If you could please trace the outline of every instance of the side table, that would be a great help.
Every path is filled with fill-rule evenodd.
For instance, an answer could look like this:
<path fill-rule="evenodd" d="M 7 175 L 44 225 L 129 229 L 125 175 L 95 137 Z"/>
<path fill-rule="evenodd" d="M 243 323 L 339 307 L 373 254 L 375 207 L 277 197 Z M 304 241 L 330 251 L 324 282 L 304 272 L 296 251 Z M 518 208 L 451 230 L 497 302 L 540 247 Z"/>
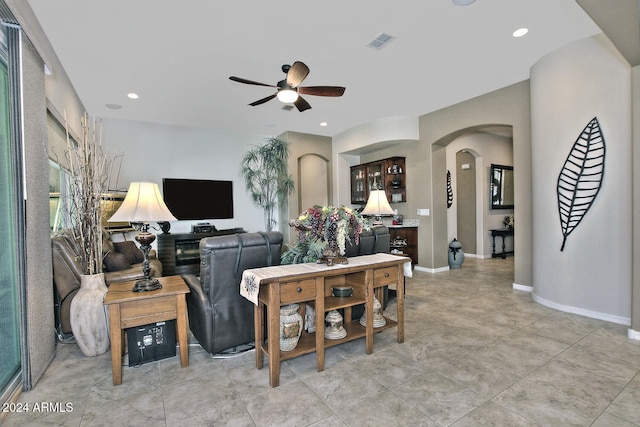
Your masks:
<path fill-rule="evenodd" d="M 513 236 L 514 232 L 513 228 L 505 228 L 503 229 L 491 229 L 490 232 L 492 236 L 492 258 L 502 257 L 500 258 L 505 259 L 507 254 L 514 254 L 514 251 L 506 251 L 505 238 L 508 236 Z M 496 236 L 500 236 L 502 239 L 502 252 L 497 254 L 495 250 L 496 246 L 495 240 Z"/>
<path fill-rule="evenodd" d="M 161 289 L 145 292 L 132 292 L 135 281 L 120 282 L 111 284 L 107 293 L 104 298 L 103 304 L 108 307 L 112 362 L 113 384 L 118 385 L 122 383 L 122 362 L 124 330 L 129 328 L 157 322 L 176 319 L 181 366 L 185 368 L 188 364 L 186 293 L 190 291 L 181 276 L 158 277 L 158 279 L 162 285 Z"/>

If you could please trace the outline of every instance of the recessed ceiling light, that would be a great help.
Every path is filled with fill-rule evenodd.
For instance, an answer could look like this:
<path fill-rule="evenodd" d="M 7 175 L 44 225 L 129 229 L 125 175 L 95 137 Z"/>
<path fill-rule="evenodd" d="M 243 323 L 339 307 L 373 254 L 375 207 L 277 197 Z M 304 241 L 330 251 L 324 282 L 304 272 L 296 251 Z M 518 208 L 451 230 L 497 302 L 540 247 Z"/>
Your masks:
<path fill-rule="evenodd" d="M 520 38 L 518 37 L 522 37 L 527 34 L 529 30 L 526 28 L 519 28 L 513 32 L 513 37 Z"/>
<path fill-rule="evenodd" d="M 122 105 L 116 104 L 105 104 L 106 107 L 110 109 L 121 109 L 122 107 Z"/>
<path fill-rule="evenodd" d="M 453 0 L 453 2 L 455 5 L 462 6 L 466 6 L 471 4 L 475 2 L 475 0 Z"/>
<path fill-rule="evenodd" d="M 138 94 L 131 92 L 133 93 L 128 93 L 127 96 L 131 99 L 137 99 L 139 98 Z"/>
<path fill-rule="evenodd" d="M 323 122 L 320 123 L 320 126 L 326 127 L 328 124 L 328 123 L 323 121 Z"/>

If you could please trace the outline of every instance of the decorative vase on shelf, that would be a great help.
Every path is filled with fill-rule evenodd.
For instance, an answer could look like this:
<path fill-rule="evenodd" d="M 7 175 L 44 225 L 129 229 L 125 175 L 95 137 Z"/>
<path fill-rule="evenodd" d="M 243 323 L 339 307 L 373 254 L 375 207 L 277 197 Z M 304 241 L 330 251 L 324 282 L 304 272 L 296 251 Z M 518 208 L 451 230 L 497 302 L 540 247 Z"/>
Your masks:
<path fill-rule="evenodd" d="M 288 304 L 280 307 L 280 351 L 291 351 L 297 346 L 303 327 L 302 317 L 298 312 L 299 304 Z"/>
<path fill-rule="evenodd" d="M 386 324 L 386 320 L 383 315 L 383 311 L 382 306 L 378 299 L 374 296 L 373 303 L 373 327 L 376 328 L 382 327 Z M 364 312 L 359 321 L 361 325 L 366 327 L 366 307 Z"/>
<path fill-rule="evenodd" d="M 71 327 L 75 340 L 82 352 L 86 356 L 96 356 L 104 353 L 108 350 L 110 345 L 108 321 L 106 310 L 103 304 L 103 299 L 107 291 L 103 273 L 98 274 L 86 275 L 81 275 L 80 288 L 70 304 L 70 319 Z"/>
<path fill-rule="evenodd" d="M 347 333 L 343 325 L 343 318 L 341 314 L 336 310 L 332 310 L 326 315 L 325 320 L 326 324 L 325 333 L 325 338 L 332 339 L 340 339 L 345 337 Z"/>

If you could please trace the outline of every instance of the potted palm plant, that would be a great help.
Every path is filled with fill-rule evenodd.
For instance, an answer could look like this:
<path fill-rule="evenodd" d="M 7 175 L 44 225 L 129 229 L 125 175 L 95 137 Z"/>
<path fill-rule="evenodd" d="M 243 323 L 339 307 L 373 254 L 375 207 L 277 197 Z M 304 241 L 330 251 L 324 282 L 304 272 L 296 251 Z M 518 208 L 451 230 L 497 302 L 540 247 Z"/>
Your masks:
<path fill-rule="evenodd" d="M 84 355 L 95 356 L 106 352 L 110 346 L 106 314 L 102 302 L 104 295 L 107 291 L 103 271 L 103 238 L 101 196 L 108 191 L 111 163 L 103 151 L 101 136 L 95 119 L 91 122 L 86 112 L 81 121 L 81 130 L 78 141 L 74 141 L 69 135 L 69 125 L 64 118 L 67 137 L 66 161 L 69 169 L 69 180 L 67 188 L 66 207 L 67 219 L 79 250 L 81 268 L 80 289 L 72 301 L 70 308 L 70 322 L 75 339 Z"/>
<path fill-rule="evenodd" d="M 287 166 L 289 151 L 288 142 L 272 137 L 266 140 L 264 144 L 254 147 L 245 154 L 241 163 L 241 170 L 244 177 L 247 191 L 250 193 L 253 203 L 264 210 L 265 231 L 271 231 L 277 222 L 275 218 L 275 209 L 283 206 L 288 195 L 294 191 L 294 181 L 288 174 Z"/>

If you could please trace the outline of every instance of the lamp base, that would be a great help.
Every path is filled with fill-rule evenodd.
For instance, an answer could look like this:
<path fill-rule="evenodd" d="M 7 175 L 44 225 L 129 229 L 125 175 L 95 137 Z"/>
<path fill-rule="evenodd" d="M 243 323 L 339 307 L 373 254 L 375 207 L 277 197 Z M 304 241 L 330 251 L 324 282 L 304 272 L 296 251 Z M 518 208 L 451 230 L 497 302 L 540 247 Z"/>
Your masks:
<path fill-rule="evenodd" d="M 162 286 L 157 279 L 142 279 L 138 280 L 132 290 L 134 292 L 143 292 L 156 290 L 162 288 Z"/>

